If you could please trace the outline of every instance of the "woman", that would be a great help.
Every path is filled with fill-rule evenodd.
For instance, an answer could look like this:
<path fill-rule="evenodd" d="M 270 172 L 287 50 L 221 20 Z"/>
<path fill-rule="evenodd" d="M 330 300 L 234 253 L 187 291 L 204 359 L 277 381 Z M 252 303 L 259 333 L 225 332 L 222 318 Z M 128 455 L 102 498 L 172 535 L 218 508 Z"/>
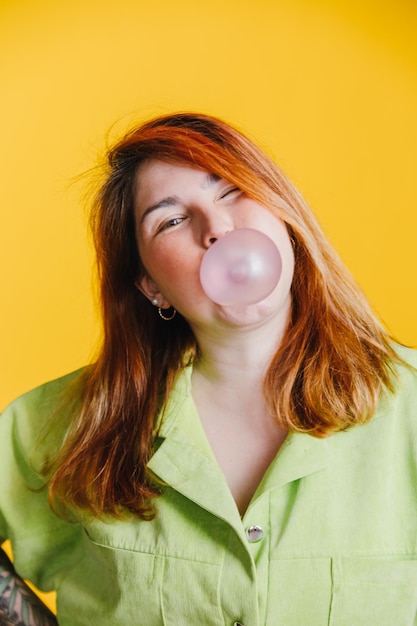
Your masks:
<path fill-rule="evenodd" d="M 415 396 L 417 384 L 415 352 L 393 344 L 324 237 L 304 201 L 278 168 L 244 136 L 219 120 L 198 114 L 177 114 L 153 120 L 132 131 L 109 151 L 107 177 L 98 195 L 92 216 L 97 252 L 104 326 L 103 344 L 97 361 L 87 369 L 34 390 L 13 403 L 0 420 L 2 452 L 1 536 L 12 538 L 16 570 L 42 589 L 57 589 L 59 623 L 65 626 L 167 625 L 324 626 L 417 625 L 417 490 Z M 209 300 L 200 283 L 199 272 L 204 253 L 228 232 L 247 227 L 269 235 L 283 258 L 281 278 L 272 293 L 254 305 L 223 307 Z"/>

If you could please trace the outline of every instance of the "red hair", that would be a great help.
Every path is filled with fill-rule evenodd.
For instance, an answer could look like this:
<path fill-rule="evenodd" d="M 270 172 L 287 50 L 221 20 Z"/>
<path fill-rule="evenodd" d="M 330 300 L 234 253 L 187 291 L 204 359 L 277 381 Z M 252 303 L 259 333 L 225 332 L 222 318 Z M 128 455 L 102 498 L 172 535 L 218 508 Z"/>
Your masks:
<path fill-rule="evenodd" d="M 135 239 L 134 196 L 138 168 L 145 160 L 154 159 L 185 163 L 218 175 L 234 184 L 250 197 L 260 202 L 286 223 L 295 248 L 295 272 L 292 287 L 292 313 L 288 329 L 265 377 L 265 394 L 280 424 L 286 429 L 306 432 L 319 437 L 367 421 L 372 415 L 382 391 L 393 388 L 392 365 L 396 358 L 389 337 L 371 311 L 364 297 L 323 235 L 312 213 L 299 193 L 274 163 L 244 135 L 220 120 L 204 115 L 183 113 L 158 118 L 133 129 L 108 152 L 108 172 L 96 199 L 91 220 L 97 254 L 104 336 L 98 360 L 82 375 L 82 404 L 63 447 L 51 467 L 50 500 L 102 514 L 117 515 L 123 508 L 146 519 L 153 516 L 151 501 L 160 491 L 146 468 L 154 447 L 156 418 L 167 399 L 176 376 L 189 360 L 198 357 L 198 347 L 188 324 L 179 314 L 168 324 L 161 321 L 148 301 L 136 288 L 135 283 L 144 271 Z"/>

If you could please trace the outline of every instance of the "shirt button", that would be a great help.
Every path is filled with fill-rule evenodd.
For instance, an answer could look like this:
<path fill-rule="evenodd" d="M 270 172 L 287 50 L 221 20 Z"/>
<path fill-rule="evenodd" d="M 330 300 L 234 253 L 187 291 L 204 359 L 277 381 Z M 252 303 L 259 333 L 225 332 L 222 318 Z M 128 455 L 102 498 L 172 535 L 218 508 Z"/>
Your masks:
<path fill-rule="evenodd" d="M 234 622 L 234 626 L 245 626 L 240 622 Z"/>
<path fill-rule="evenodd" d="M 250 526 L 247 530 L 247 535 L 249 543 L 250 542 L 256 542 L 262 539 L 264 534 L 263 530 L 260 526 L 256 525 L 252 525 L 254 526 Z"/>

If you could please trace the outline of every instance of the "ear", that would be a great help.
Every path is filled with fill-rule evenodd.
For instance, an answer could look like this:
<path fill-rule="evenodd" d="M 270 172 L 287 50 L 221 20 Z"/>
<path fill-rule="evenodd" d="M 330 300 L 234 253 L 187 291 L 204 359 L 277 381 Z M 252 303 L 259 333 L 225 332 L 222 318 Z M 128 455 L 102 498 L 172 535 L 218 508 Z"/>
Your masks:
<path fill-rule="evenodd" d="M 164 308 L 168 308 L 172 305 L 170 303 L 163 295 L 156 284 L 150 276 L 146 274 L 146 275 L 134 282 L 137 288 L 146 298 L 153 304 L 159 307 Z"/>

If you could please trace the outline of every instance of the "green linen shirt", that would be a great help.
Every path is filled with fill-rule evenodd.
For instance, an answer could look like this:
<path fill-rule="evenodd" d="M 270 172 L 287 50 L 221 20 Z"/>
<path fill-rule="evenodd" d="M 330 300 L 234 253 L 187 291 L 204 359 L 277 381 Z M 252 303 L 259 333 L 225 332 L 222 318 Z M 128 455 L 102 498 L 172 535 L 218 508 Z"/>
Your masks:
<path fill-rule="evenodd" d="M 60 395 L 75 377 L 70 375 L 29 392 L 14 402 L 0 418 L 0 538 L 11 538 L 18 572 L 44 590 L 56 589 L 59 624 L 67 626 L 284 626 L 417 626 L 417 373 L 401 366 L 396 394 L 384 396 L 371 422 L 321 440 L 298 433 L 289 435 L 260 484 L 242 519 L 204 434 L 190 392 L 190 367 L 180 376 L 162 420 L 159 447 L 148 464 L 154 473 L 169 485 L 157 501 L 158 514 L 151 523 L 137 519 L 64 522 L 50 512 L 45 491 L 34 491 L 41 481 L 32 468 L 62 442 L 58 434 L 52 439 L 38 436 L 56 410 Z M 417 367 L 417 353 L 399 347 L 400 355 Z"/>

